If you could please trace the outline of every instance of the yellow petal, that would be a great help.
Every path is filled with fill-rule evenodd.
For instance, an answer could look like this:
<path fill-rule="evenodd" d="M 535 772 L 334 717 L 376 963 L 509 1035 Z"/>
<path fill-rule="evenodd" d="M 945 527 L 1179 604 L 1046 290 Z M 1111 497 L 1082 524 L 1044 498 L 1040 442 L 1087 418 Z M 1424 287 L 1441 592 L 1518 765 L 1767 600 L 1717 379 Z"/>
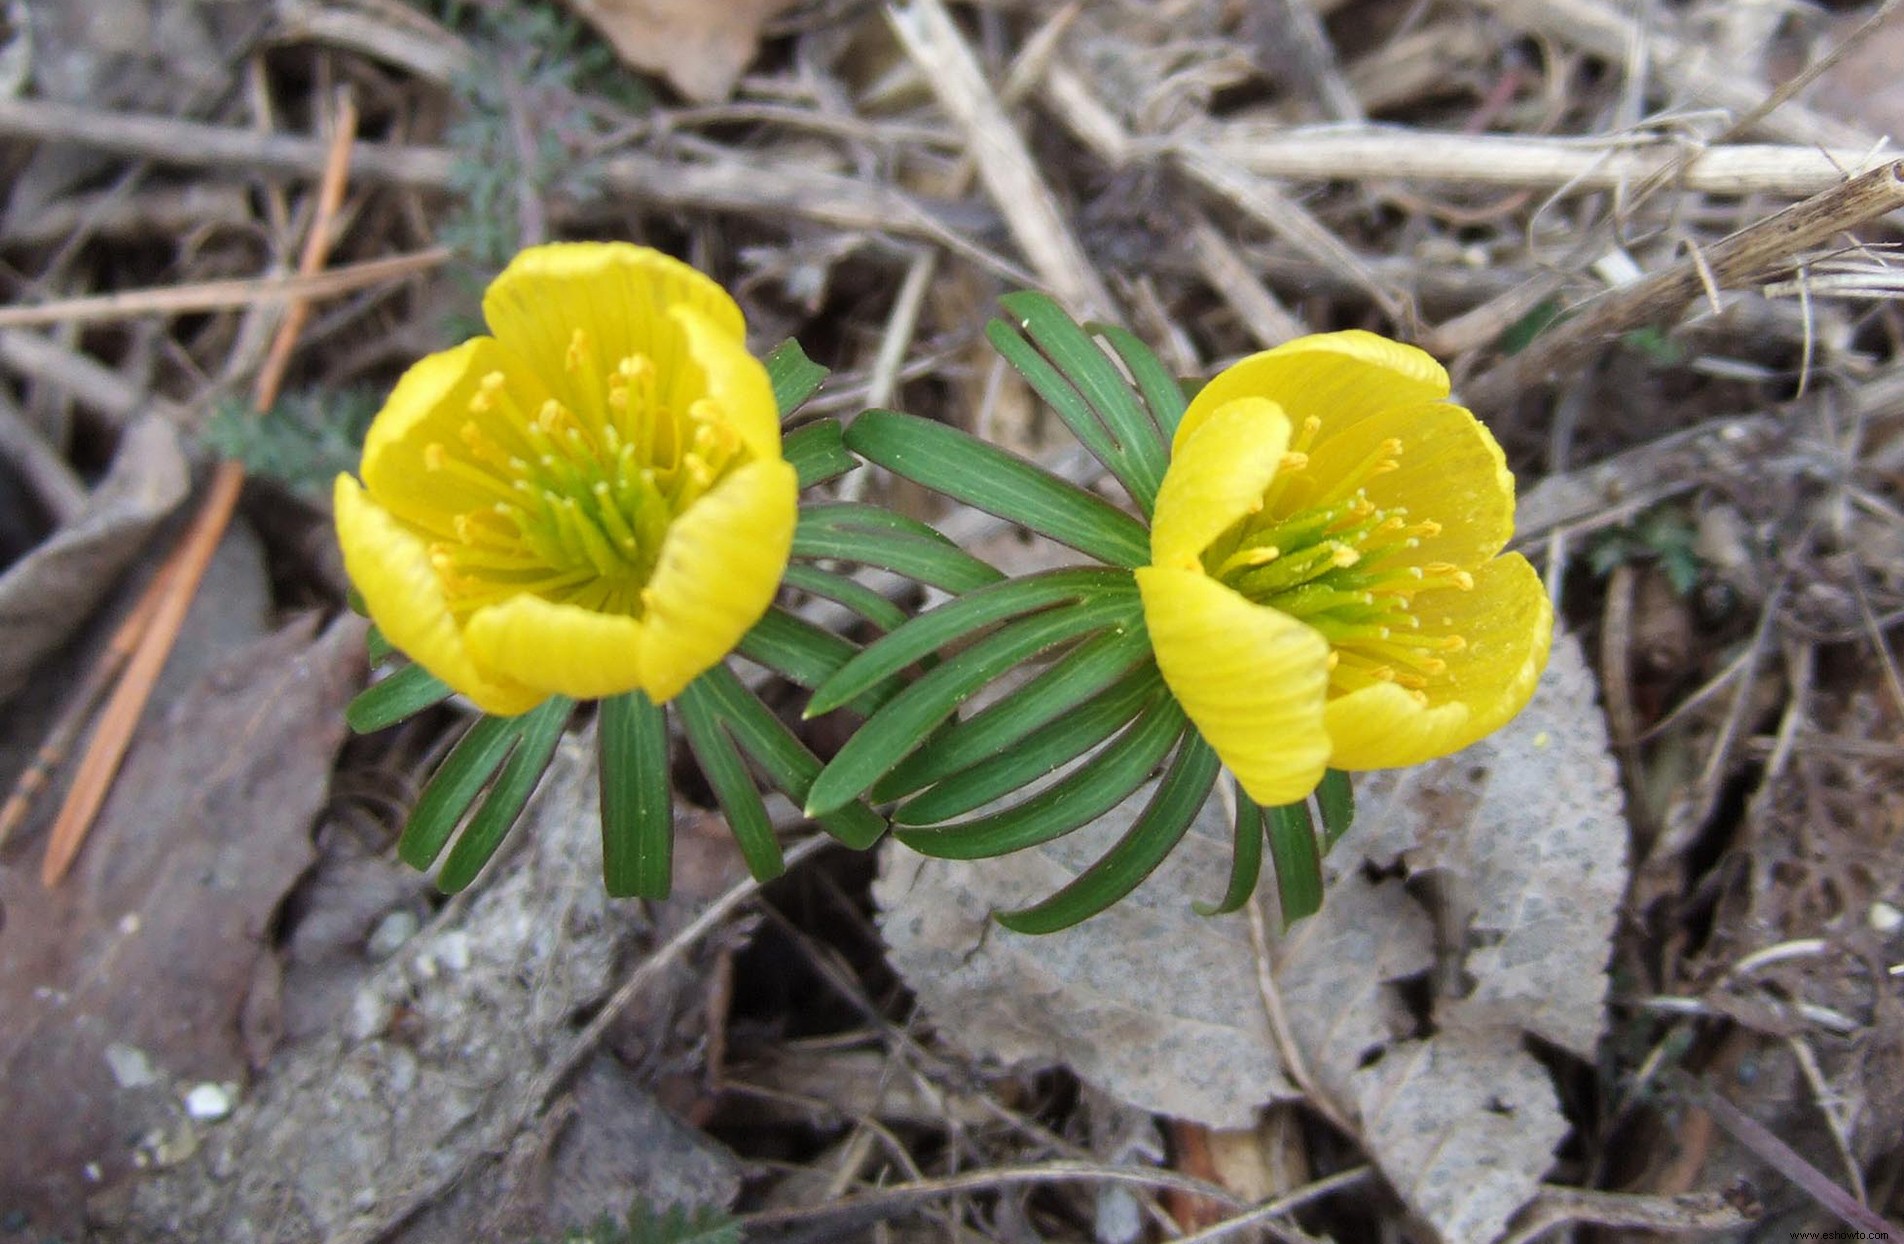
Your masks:
<path fill-rule="evenodd" d="M 1196 727 L 1254 801 L 1269 807 L 1302 800 L 1319 782 L 1330 757 L 1329 737 L 1323 728 L 1328 646 L 1318 633 L 1286 615 L 1252 603 L 1199 572 L 1154 566 L 1135 571 L 1156 659 L 1167 685 Z"/>
<path fill-rule="evenodd" d="M 1421 350 L 1362 330 L 1310 335 L 1241 360 L 1212 379 L 1192 400 L 1174 437 L 1179 446 L 1201 422 L 1230 401 L 1243 396 L 1264 396 L 1280 405 L 1294 427 L 1299 428 L 1308 417 L 1317 417 L 1326 428 L 1332 421 L 1390 407 L 1415 404 L 1448 396 L 1450 389 L 1447 374 L 1438 362 Z"/>
<path fill-rule="evenodd" d="M 464 629 L 473 658 L 501 674 L 541 688 L 544 695 L 555 693 L 581 699 L 604 698 L 642 686 L 641 654 L 646 623 L 626 615 L 602 613 L 524 593 L 472 612 Z"/>
<path fill-rule="evenodd" d="M 1291 428 L 1277 404 L 1259 397 L 1244 397 L 1226 404 L 1200 423 L 1196 435 L 1178 440 L 1156 500 L 1152 526 L 1151 548 L 1153 564 L 1180 569 L 1192 569 L 1211 542 L 1239 519 L 1261 506 L 1262 497 L 1287 449 Z"/>
<path fill-rule="evenodd" d="M 766 611 L 777 591 L 788 560 L 797 513 L 797 476 L 790 464 L 776 460 L 751 462 L 731 472 L 671 524 L 644 598 L 647 608 L 643 653 L 643 681 L 650 698 L 659 703 L 670 699 L 691 681 L 723 658 Z"/>
<path fill-rule="evenodd" d="M 594 410 L 607 370 L 634 353 L 651 357 L 664 386 L 662 396 L 676 409 L 686 409 L 680 396 L 697 397 L 702 393 L 699 369 L 690 363 L 685 336 L 668 311 L 677 305 L 695 309 L 725 336 L 743 340 L 745 328 L 740 308 L 720 285 L 689 266 L 658 251 L 623 243 L 560 243 L 528 248 L 517 255 L 485 292 L 484 315 L 498 341 L 532 365 L 566 405 L 575 410 Z M 566 361 L 577 329 L 583 332 L 593 364 L 571 373 Z"/>
<path fill-rule="evenodd" d="M 429 561 L 426 539 L 384 510 L 348 475 L 340 475 L 333 486 L 336 521 L 347 573 L 364 598 L 368 612 L 387 640 L 417 663 L 491 714 L 510 716 L 526 712 L 548 695 L 482 669 L 468 650 Z"/>
<path fill-rule="evenodd" d="M 1446 590 L 1417 596 L 1414 609 L 1426 632 L 1460 634 L 1467 647 L 1446 655 L 1447 673 L 1430 681 L 1425 705 L 1394 684 L 1381 684 L 1352 692 L 1328 704 L 1327 728 L 1335 749 L 1331 764 L 1346 771 L 1408 766 L 1458 751 L 1504 725 L 1526 705 L 1545 666 L 1551 642 L 1553 614 L 1545 589 L 1533 567 L 1520 554 L 1509 554 L 1489 562 L 1476 572 L 1473 591 Z"/>
<path fill-rule="evenodd" d="M 469 405 L 485 375 L 499 370 L 507 375 L 506 399 L 534 412 L 547 396 L 538 383 L 491 338 L 478 337 L 452 349 L 427 356 L 405 371 L 366 434 L 361 475 L 375 501 L 406 521 L 441 535 L 451 535 L 454 515 L 493 504 L 496 497 L 450 472 L 429 469 L 429 446 L 440 445 L 445 454 L 467 462 L 471 458 L 460 431 L 471 420 Z M 485 418 L 480 422 L 502 438 L 501 420 Z"/>
<path fill-rule="evenodd" d="M 1442 561 L 1472 570 L 1499 552 L 1513 533 L 1515 483 L 1500 447 L 1488 429 L 1463 407 L 1439 401 L 1392 408 L 1340 423 L 1326 429 L 1310 452 L 1309 468 L 1292 479 L 1289 503 L 1292 507 L 1312 500 L 1378 451 L 1383 441 L 1392 438 L 1402 443 L 1397 469 L 1373 476 L 1363 485 L 1370 500 L 1380 508 L 1404 507 L 1412 521 L 1433 520 L 1441 525 L 1441 534 L 1424 538 L 1408 559 L 1416 565 Z"/>
<path fill-rule="evenodd" d="M 688 352 L 698 365 L 705 384 L 705 393 L 720 409 L 730 425 L 757 459 L 769 460 L 781 457 L 780 423 L 772 385 L 764 366 L 747 351 L 743 338 L 724 330 L 714 320 L 691 306 L 677 306 L 669 312 L 685 334 Z M 689 409 L 692 399 L 680 409 Z"/>

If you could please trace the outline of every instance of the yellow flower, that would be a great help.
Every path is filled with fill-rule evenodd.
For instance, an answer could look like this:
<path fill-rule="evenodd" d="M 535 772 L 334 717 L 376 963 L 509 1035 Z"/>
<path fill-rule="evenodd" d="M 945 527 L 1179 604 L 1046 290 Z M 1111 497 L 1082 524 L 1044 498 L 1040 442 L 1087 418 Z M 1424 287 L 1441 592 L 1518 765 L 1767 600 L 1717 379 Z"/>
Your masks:
<path fill-rule="evenodd" d="M 1469 411 L 1450 402 L 1446 371 L 1417 349 L 1360 331 L 1309 336 L 1246 359 L 1219 375 L 1196 396 L 1179 425 L 1153 515 L 1150 565 L 1136 571 L 1147 623 L 1162 676 L 1195 725 L 1257 803 L 1273 807 L 1303 799 L 1328 767 L 1354 771 L 1410 765 L 1457 751 L 1508 722 L 1527 702 L 1548 656 L 1553 614 L 1539 578 L 1523 556 L 1500 553 L 1513 530 L 1514 483 L 1497 442 Z"/>
<path fill-rule="evenodd" d="M 719 285 L 669 256 L 628 244 L 561 244 L 522 252 L 486 291 L 483 311 L 492 333 L 420 361 L 403 375 L 367 434 L 359 482 L 344 474 L 334 485 L 338 531 L 349 574 L 387 640 L 489 713 L 518 715 L 553 694 L 590 699 L 639 689 L 663 703 L 724 657 L 768 608 L 785 569 L 796 518 L 797 474 L 783 459 L 775 400 L 765 369 L 745 348 L 742 312 Z"/>

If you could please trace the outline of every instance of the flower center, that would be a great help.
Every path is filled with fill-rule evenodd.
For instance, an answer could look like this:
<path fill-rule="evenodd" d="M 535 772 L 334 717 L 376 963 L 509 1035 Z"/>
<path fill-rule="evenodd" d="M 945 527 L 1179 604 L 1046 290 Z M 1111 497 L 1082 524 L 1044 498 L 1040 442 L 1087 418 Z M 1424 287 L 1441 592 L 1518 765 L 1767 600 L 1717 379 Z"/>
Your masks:
<path fill-rule="evenodd" d="M 1367 482 L 1399 467 L 1404 444 L 1394 437 L 1383 441 L 1361 462 L 1333 482 L 1309 480 L 1307 504 L 1292 504 L 1290 484 L 1306 471 L 1320 421 L 1311 416 L 1303 424 L 1257 509 L 1220 536 L 1202 556 L 1207 572 L 1252 601 L 1302 620 L 1329 640 L 1332 691 L 1343 694 L 1377 682 L 1395 682 L 1425 702 L 1424 688 L 1448 669 L 1442 655 L 1465 648 L 1463 636 L 1424 625 L 1413 605 L 1417 593 L 1439 589 L 1473 590 L 1472 574 L 1447 562 L 1423 562 L 1410 554 L 1442 528 L 1432 519 L 1414 519 L 1404 507 L 1379 508 L 1366 495 Z"/>
<path fill-rule="evenodd" d="M 454 537 L 431 544 L 431 562 L 458 614 L 525 592 L 597 611 L 642 616 L 645 592 L 670 523 L 750 455 L 715 403 L 704 398 L 679 411 L 660 397 L 654 361 L 639 353 L 602 367 L 585 332 L 576 329 L 564 362 L 579 400 L 574 409 L 551 397 L 532 411 L 513 395 L 507 374 L 495 370 L 482 377 L 458 432 L 459 444 L 433 443 L 424 450 L 427 469 L 452 475 L 492 498 L 490 504 L 457 515 Z"/>

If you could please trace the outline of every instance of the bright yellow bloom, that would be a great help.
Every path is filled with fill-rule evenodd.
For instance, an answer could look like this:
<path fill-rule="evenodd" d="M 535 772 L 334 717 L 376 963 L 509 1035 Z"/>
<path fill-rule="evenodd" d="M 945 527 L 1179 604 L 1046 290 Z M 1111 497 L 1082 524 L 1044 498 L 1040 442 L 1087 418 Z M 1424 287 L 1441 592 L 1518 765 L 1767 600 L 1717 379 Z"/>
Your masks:
<path fill-rule="evenodd" d="M 491 714 L 519 714 L 553 694 L 594 699 L 640 688 L 659 704 L 723 658 L 768 608 L 785 569 L 796 519 L 797 474 L 783 459 L 775 400 L 765 368 L 745 350 L 743 315 L 722 287 L 671 257 L 625 243 L 538 246 L 521 253 L 486 291 L 483 313 L 493 333 L 421 360 L 402 377 L 368 432 L 359 482 L 344 474 L 335 483 L 335 506 L 346 566 L 381 631 L 392 644 Z"/>
<path fill-rule="evenodd" d="M 1448 402 L 1449 380 L 1438 363 L 1417 349 L 1360 331 L 1309 336 L 1246 359 L 1219 375 L 1196 396 L 1179 425 L 1153 516 L 1150 565 L 1136 572 L 1156 659 L 1173 694 L 1252 799 L 1269 807 L 1303 799 L 1328 767 L 1354 771 L 1410 765 L 1457 751 L 1508 722 L 1526 703 L 1547 660 L 1553 613 L 1538 575 L 1521 555 L 1499 555 L 1513 529 L 1514 483 L 1497 442 L 1468 410 Z"/>

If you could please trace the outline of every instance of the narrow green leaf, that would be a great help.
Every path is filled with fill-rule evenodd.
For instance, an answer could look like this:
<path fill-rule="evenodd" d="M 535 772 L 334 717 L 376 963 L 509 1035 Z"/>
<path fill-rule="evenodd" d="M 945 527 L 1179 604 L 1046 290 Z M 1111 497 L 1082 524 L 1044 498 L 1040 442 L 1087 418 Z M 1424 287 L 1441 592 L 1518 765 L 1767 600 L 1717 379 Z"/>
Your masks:
<path fill-rule="evenodd" d="M 720 720 L 717 695 L 698 678 L 682 692 L 676 701 L 687 740 L 725 816 L 753 878 L 763 882 L 782 875 L 786 864 L 756 783 Z"/>
<path fill-rule="evenodd" d="M 736 649 L 740 654 L 774 671 L 797 685 L 810 688 L 818 685 L 849 660 L 857 648 L 848 640 L 823 630 L 777 606 L 771 608 L 742 638 Z"/>
<path fill-rule="evenodd" d="M 1033 344 L 1022 337 L 1015 325 L 995 319 L 986 324 L 985 335 L 999 355 L 1018 372 L 1059 416 L 1083 446 L 1122 482 L 1126 466 L 1124 453 L 1109 431 L 1092 411 L 1087 401 Z"/>
<path fill-rule="evenodd" d="M 1146 810 L 1108 853 L 1053 896 L 1031 907 L 996 916 L 1004 927 L 1023 934 L 1044 934 L 1067 928 L 1101 912 L 1131 892 L 1162 862 L 1181 840 L 1210 793 L 1221 766 L 1215 754 L 1195 731 L 1186 731 L 1176 756 Z"/>
<path fill-rule="evenodd" d="M 1000 582 L 970 591 L 920 615 L 858 652 L 814 691 L 805 716 L 819 716 L 855 698 L 923 658 L 1002 620 L 1095 597 L 1111 595 L 1133 596 L 1136 585 L 1129 575 L 1101 568 L 1073 567 Z"/>
<path fill-rule="evenodd" d="M 967 719 L 948 726 L 926 746 L 910 755 L 872 789 L 875 802 L 885 802 L 902 797 L 1011 748 L 1040 727 L 1073 710 L 1117 682 L 1137 666 L 1146 665 L 1143 679 L 1152 689 L 1162 684 L 1154 665 L 1147 661 L 1151 651 L 1148 634 L 1140 619 L 1128 629 L 1109 630 L 1085 639 L 1023 686 Z"/>
<path fill-rule="evenodd" d="M 1117 684 L 1099 696 L 1073 707 L 1060 719 L 1030 733 L 1017 744 L 939 782 L 897 809 L 891 816 L 896 826 L 917 827 L 941 823 L 1016 791 L 1053 772 L 1095 748 L 1140 715 L 1161 690 L 1161 681 L 1146 670 Z"/>
<path fill-rule="evenodd" d="M 845 530 L 875 533 L 892 533 L 912 536 L 950 548 L 959 547 L 956 543 L 928 524 L 897 512 L 866 503 L 845 501 L 810 502 L 800 508 L 797 530 L 811 531 L 838 531 Z"/>
<path fill-rule="evenodd" d="M 467 731 L 441 763 L 421 793 L 399 839 L 398 854 L 408 865 L 421 871 L 430 868 L 458 824 L 522 734 L 524 717 L 502 718 L 484 715 Z"/>
<path fill-rule="evenodd" d="M 456 893 L 467 887 L 483 869 L 516 821 L 550 763 L 575 702 L 562 697 L 553 697 L 523 716 L 519 743 L 476 812 L 453 845 L 436 881 L 443 893 Z"/>
<path fill-rule="evenodd" d="M 838 560 L 879 567 L 956 595 L 1003 579 L 1001 572 L 940 538 L 932 540 L 900 532 L 878 532 L 855 528 L 809 525 L 804 521 L 796 529 L 791 556 L 796 558 Z"/>
<path fill-rule="evenodd" d="M 794 466 L 798 479 L 798 486 L 802 491 L 844 475 L 857 468 L 859 462 L 844 447 L 842 428 L 838 420 L 829 418 L 817 421 L 785 434 L 782 449 L 785 460 Z"/>
<path fill-rule="evenodd" d="M 1307 801 L 1264 810 L 1264 823 L 1275 871 L 1284 928 L 1320 909 L 1322 895 L 1322 881 L 1317 843 Z"/>
<path fill-rule="evenodd" d="M 378 627 L 373 624 L 368 628 L 366 636 L 366 646 L 369 660 L 372 665 L 379 664 L 397 652 Z"/>
<path fill-rule="evenodd" d="M 1117 473 L 1145 515 L 1151 512 L 1169 458 L 1157 425 L 1105 351 L 1046 294 L 1019 291 L 1000 300 L 1068 384 L 1085 401 L 1096 419 L 1101 421 L 1120 451 Z"/>
<path fill-rule="evenodd" d="M 1146 405 L 1160 432 L 1167 450 L 1187 405 L 1182 386 L 1171 372 L 1143 342 L 1123 328 L 1113 325 L 1094 325 L 1093 330 L 1108 343 L 1123 361 L 1135 380 Z"/>
<path fill-rule="evenodd" d="M 1107 564 L 1134 569 L 1149 562 L 1149 534 L 1140 522 L 1095 494 L 1057 478 L 1032 463 L 951 427 L 891 411 L 875 410 L 864 412 L 846 432 L 846 443 L 859 455 L 927 488 L 1040 533 Z"/>
<path fill-rule="evenodd" d="M 1323 825 L 1323 849 L 1325 853 L 1352 827 L 1355 811 L 1353 790 L 1349 774 L 1338 770 L 1330 769 L 1325 771 L 1316 791 L 1316 799 Z"/>
<path fill-rule="evenodd" d="M 664 712 L 639 690 L 601 700 L 598 733 L 604 880 L 609 895 L 664 899 L 670 891 L 673 830 L 667 730 Z"/>
<path fill-rule="evenodd" d="M 1223 898 L 1215 905 L 1197 903 L 1193 906 L 1200 915 L 1210 916 L 1227 914 L 1241 909 L 1255 891 L 1260 875 L 1265 831 L 1261 808 L 1239 790 L 1237 794 L 1233 833 L 1233 856 L 1229 881 Z"/>
<path fill-rule="evenodd" d="M 778 607 L 773 607 L 743 636 L 735 651 L 764 666 L 799 686 L 810 688 L 820 685 L 858 650 L 852 643 Z M 845 707 L 864 716 L 872 714 L 903 686 L 896 678 L 849 702 Z"/>
<path fill-rule="evenodd" d="M 1127 730 L 1073 772 L 1011 808 L 971 820 L 925 829 L 895 829 L 895 835 L 907 846 L 931 857 L 960 859 L 987 858 L 1027 848 L 1071 832 L 1105 814 L 1128 798 L 1148 779 L 1184 732 L 1185 718 L 1173 699 L 1166 696 L 1146 710 Z"/>
<path fill-rule="evenodd" d="M 764 361 L 780 417 L 783 421 L 815 393 L 829 374 L 829 369 L 812 361 L 797 341 L 789 338 L 771 351 Z"/>
<path fill-rule="evenodd" d="M 767 709 L 726 665 L 716 665 L 696 681 L 707 683 L 723 720 L 738 745 L 759 765 L 776 788 L 801 805 L 823 765 L 776 715 Z M 845 845 L 857 850 L 872 846 L 885 832 L 886 822 L 862 803 L 856 802 L 814 819 L 829 833 Z"/>
<path fill-rule="evenodd" d="M 1110 625 L 1132 624 L 1133 601 L 1116 596 L 1094 599 L 1068 609 L 1051 611 L 1014 621 L 952 656 L 905 688 L 861 726 L 817 778 L 806 802 L 809 815 L 829 811 L 859 797 L 871 784 L 922 743 L 936 725 L 993 678 L 1040 651 Z"/>
<path fill-rule="evenodd" d="M 892 631 L 905 623 L 909 615 L 897 605 L 870 587 L 854 579 L 806 564 L 795 563 L 788 566 L 783 576 L 783 582 L 786 586 L 841 604 L 883 631 Z"/>
<path fill-rule="evenodd" d="M 373 732 L 395 724 L 448 698 L 453 690 L 419 665 L 411 664 L 400 669 L 358 694 L 345 709 L 345 718 L 351 729 L 360 734 Z"/>

